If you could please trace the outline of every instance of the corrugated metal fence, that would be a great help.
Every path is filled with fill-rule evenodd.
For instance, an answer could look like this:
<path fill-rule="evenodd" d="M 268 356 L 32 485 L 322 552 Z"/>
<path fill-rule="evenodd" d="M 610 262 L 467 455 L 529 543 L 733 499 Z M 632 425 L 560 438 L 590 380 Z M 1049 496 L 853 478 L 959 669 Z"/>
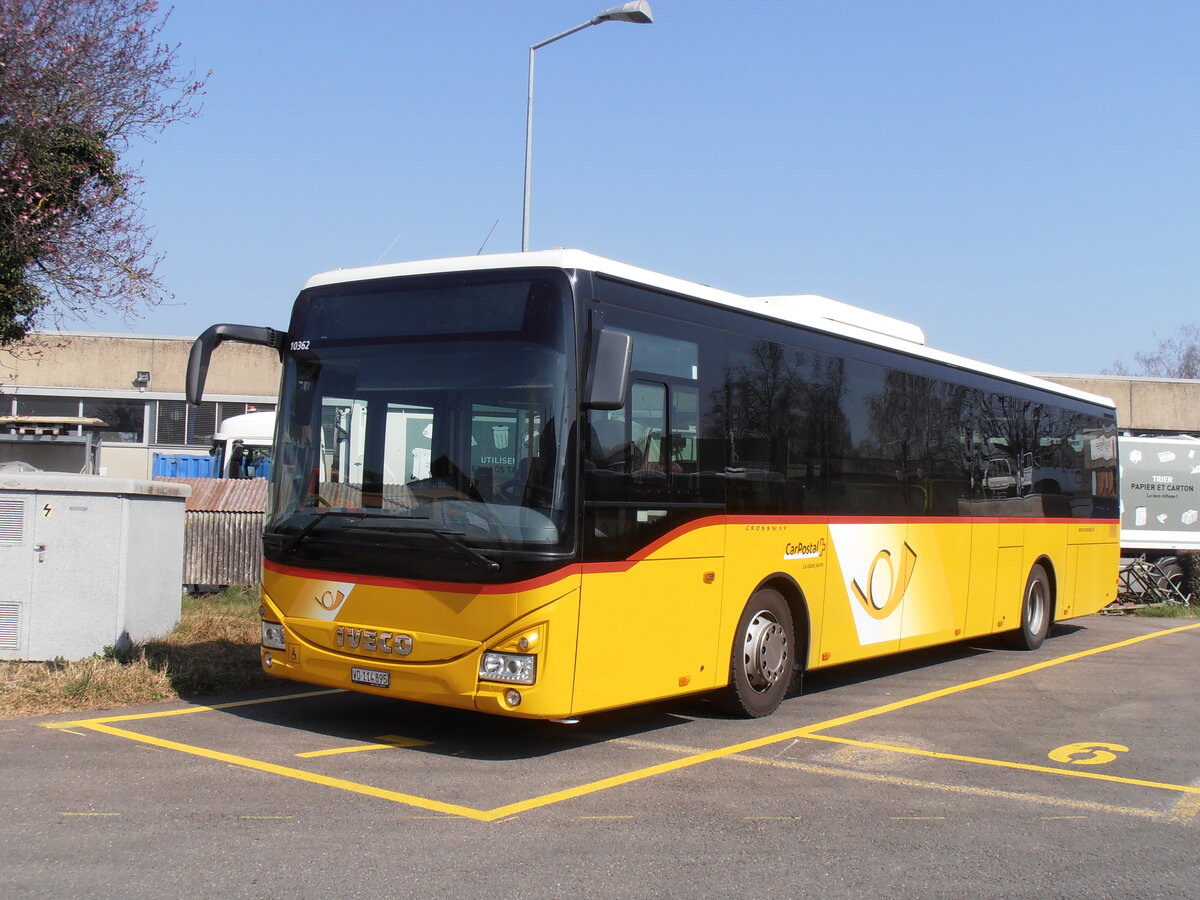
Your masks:
<path fill-rule="evenodd" d="M 258 585 L 262 571 L 262 543 L 267 483 L 265 479 L 159 478 L 159 480 L 192 485 L 192 495 L 188 498 L 185 515 L 185 557 L 183 583 L 187 585 Z"/>

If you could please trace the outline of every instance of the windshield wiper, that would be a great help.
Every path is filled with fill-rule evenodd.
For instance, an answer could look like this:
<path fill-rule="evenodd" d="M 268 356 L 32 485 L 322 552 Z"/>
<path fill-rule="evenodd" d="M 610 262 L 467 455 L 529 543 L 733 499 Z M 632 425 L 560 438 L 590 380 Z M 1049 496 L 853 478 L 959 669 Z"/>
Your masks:
<path fill-rule="evenodd" d="M 330 509 L 321 511 L 315 515 L 296 533 L 282 540 L 280 545 L 282 552 L 289 552 L 309 536 L 319 523 L 328 517 L 351 518 L 424 519 L 428 517 L 406 515 L 397 513 L 373 513 L 361 511 L 339 510 Z M 424 529 L 413 529 L 420 531 Z"/>
<path fill-rule="evenodd" d="M 324 510 L 311 518 L 300 531 L 282 541 L 280 547 L 283 552 L 290 552 L 311 534 L 320 522 L 329 517 L 370 519 L 427 520 L 428 517 L 407 515 L 396 513 L 381 513 L 357 512 L 345 510 Z M 500 564 L 459 540 L 465 534 L 461 532 L 452 532 L 430 528 L 393 528 L 393 532 L 409 534 L 433 534 L 469 561 L 488 572 L 499 572 Z"/>
<path fill-rule="evenodd" d="M 497 561 L 490 559 L 457 539 L 462 533 L 456 532 L 449 532 L 431 529 L 430 531 L 441 539 L 468 560 L 476 564 L 486 571 L 491 572 L 498 572 L 501 566 Z M 425 532 L 425 529 L 403 529 L 409 532 Z"/>

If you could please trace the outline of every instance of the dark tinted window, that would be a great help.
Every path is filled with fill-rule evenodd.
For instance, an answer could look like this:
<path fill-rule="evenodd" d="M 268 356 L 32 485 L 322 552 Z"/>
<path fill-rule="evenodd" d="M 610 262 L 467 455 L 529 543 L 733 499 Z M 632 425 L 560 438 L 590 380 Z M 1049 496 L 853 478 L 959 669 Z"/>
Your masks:
<path fill-rule="evenodd" d="M 139 400 L 105 399 L 85 399 L 82 406 L 83 416 L 97 418 L 103 421 L 104 425 L 89 429 L 97 432 L 101 440 L 107 442 L 140 443 L 145 440 L 144 428 L 145 420 L 146 402 Z"/>
<path fill-rule="evenodd" d="M 635 334 L 634 362 L 662 356 L 637 349 L 639 332 L 657 349 L 679 340 L 696 347 L 697 368 L 695 381 L 645 374 L 647 380 L 662 381 L 668 393 L 667 431 L 684 418 L 682 385 L 695 384 L 695 438 L 689 428 L 674 470 L 650 485 L 609 469 L 588 481 L 587 496 L 606 505 L 694 502 L 693 510 L 670 508 L 659 524 L 707 514 L 724 498 L 728 513 L 764 515 L 1053 517 L 1111 515 L 1115 502 L 1115 454 L 1102 457 L 1115 431 L 1114 419 L 1069 398 L 1048 397 L 1025 385 L 1003 383 L 972 372 L 953 372 L 931 361 L 788 326 L 598 279 L 608 324 Z M 604 448 L 633 440 L 633 433 L 622 433 L 630 412 L 590 413 L 593 429 L 619 436 L 595 439 Z M 629 528 L 629 550 L 645 545 Z M 665 528 L 643 527 L 645 534 L 661 534 Z"/>

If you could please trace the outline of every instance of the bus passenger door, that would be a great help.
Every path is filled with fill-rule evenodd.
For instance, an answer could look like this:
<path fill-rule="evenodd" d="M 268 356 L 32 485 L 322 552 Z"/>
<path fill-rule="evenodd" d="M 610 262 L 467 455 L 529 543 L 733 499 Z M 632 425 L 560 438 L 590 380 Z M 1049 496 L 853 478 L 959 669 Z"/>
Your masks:
<path fill-rule="evenodd" d="M 995 605 L 1000 527 L 998 519 L 984 520 L 980 519 L 971 524 L 972 538 L 969 569 L 970 573 L 967 606 L 967 614 L 964 636 L 971 637 L 990 633 L 993 629 L 993 610 Z"/>
<path fill-rule="evenodd" d="M 629 402 L 622 410 L 590 412 L 584 438 L 584 574 L 582 582 L 574 709 L 585 711 L 650 700 L 713 687 L 718 669 L 716 639 L 720 608 L 724 537 L 722 519 L 705 515 L 720 511 L 719 504 L 706 508 L 695 456 L 697 388 L 637 381 L 631 385 Z"/>

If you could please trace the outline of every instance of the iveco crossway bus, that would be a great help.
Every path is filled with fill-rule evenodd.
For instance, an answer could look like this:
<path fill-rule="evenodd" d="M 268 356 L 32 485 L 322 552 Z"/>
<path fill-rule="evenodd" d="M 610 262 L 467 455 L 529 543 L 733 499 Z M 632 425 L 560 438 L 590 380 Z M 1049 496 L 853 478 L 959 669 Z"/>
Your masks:
<path fill-rule="evenodd" d="M 1092 613 L 1114 599 L 1119 537 L 1115 408 L 1102 398 L 931 349 L 916 326 L 815 296 L 747 298 L 568 249 L 387 265 L 318 274 L 300 292 L 287 330 L 216 324 L 197 339 L 189 365 L 189 400 L 199 402 L 211 352 L 225 339 L 275 347 L 283 364 L 264 541 L 261 663 L 275 677 L 496 714 L 557 719 L 686 694 L 711 692 L 737 715 L 771 714 L 807 670 L 999 632 L 1019 648 L 1036 649 L 1055 621 Z"/>

